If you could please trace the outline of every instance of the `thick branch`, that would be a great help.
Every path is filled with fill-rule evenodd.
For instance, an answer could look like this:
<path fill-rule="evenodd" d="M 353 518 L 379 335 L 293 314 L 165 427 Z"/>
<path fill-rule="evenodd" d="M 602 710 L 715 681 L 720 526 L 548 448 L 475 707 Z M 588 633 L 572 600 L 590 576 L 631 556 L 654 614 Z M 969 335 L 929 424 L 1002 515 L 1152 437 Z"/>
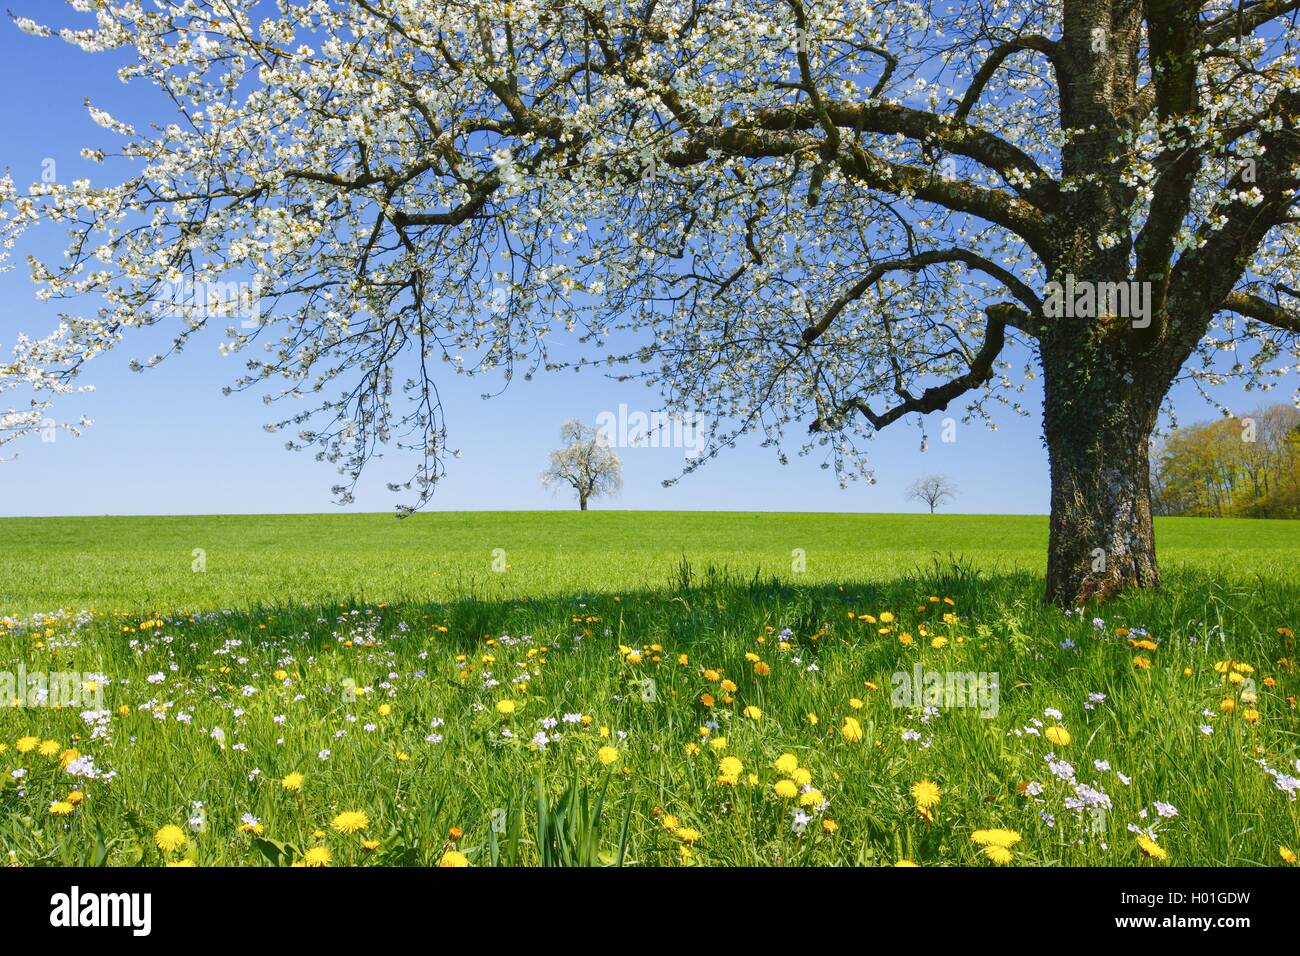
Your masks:
<path fill-rule="evenodd" d="M 1300 0 L 1258 0 L 1258 2 L 1242 6 L 1205 27 L 1201 36 L 1201 46 L 1213 47 L 1235 38 L 1249 36 L 1259 27 L 1292 11 L 1300 10 Z"/>
<path fill-rule="evenodd" d="M 1042 303 L 1030 288 L 1007 270 L 975 252 L 959 248 L 926 251 L 911 257 L 878 263 L 831 304 L 817 321 L 804 330 L 801 337 L 806 344 L 816 341 L 848 306 L 859 299 L 873 285 L 891 271 L 919 271 L 931 265 L 959 262 L 997 278 L 1024 304 L 1030 321 L 1015 322 L 1008 319 L 1008 324 L 1030 334 L 1035 334 L 1037 323 L 1036 316 L 1042 315 Z"/>
<path fill-rule="evenodd" d="M 830 419 L 820 418 L 812 423 L 810 431 L 823 431 L 845 411 L 858 410 L 877 431 L 906 415 L 914 413 L 924 414 L 945 409 L 952 400 L 969 391 L 982 386 L 992 377 L 994 365 L 1005 344 L 1005 328 L 1010 324 L 1022 323 L 1028 319 L 1016 306 L 1004 303 L 991 306 L 985 311 L 987 322 L 983 344 L 971 361 L 967 372 L 941 385 L 929 387 L 917 397 L 900 385 L 895 385 L 895 391 L 904 401 L 877 415 L 863 399 L 853 399 Z"/>
<path fill-rule="evenodd" d="M 1222 306 L 1223 310 L 1234 312 L 1284 331 L 1300 335 L 1300 312 L 1289 310 L 1274 302 L 1257 295 L 1239 291 L 1235 291 L 1226 296 Z"/>
<path fill-rule="evenodd" d="M 941 150 L 974 160 L 1003 176 L 1023 195 L 1030 197 L 1046 210 L 1049 206 L 1048 200 L 1056 195 L 1055 183 L 1030 155 L 1011 143 L 978 127 L 922 110 L 888 103 L 862 104 L 828 101 L 823 104 L 823 112 L 838 128 L 889 136 L 902 136 L 928 148 Z M 792 107 L 760 112 L 753 126 L 772 131 L 807 131 L 819 126 L 819 118 L 806 108 Z"/>
<path fill-rule="evenodd" d="M 986 86 L 1005 60 L 1014 53 L 1030 50 L 1042 53 L 1056 66 L 1058 46 L 1055 41 L 1040 35 L 1026 35 L 1011 40 L 993 49 L 972 79 L 954 115 L 956 120 L 963 122 L 982 94 Z"/>

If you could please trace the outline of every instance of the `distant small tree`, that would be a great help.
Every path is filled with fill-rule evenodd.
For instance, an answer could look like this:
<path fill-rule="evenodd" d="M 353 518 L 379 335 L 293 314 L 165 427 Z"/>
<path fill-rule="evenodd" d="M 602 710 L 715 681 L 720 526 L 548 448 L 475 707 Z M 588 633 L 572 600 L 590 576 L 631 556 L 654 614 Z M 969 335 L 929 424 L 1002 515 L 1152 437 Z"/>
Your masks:
<path fill-rule="evenodd" d="M 917 479 L 910 487 L 907 498 L 926 502 L 932 515 L 935 511 L 937 506 L 945 501 L 955 498 L 957 491 L 955 484 L 944 475 L 936 474 Z"/>
<path fill-rule="evenodd" d="M 561 436 L 564 446 L 551 453 L 548 467 L 541 475 L 542 483 L 549 488 L 571 486 L 577 495 L 581 511 L 588 510 L 588 499 L 616 494 L 622 487 L 622 462 L 599 431 L 574 418 L 565 422 L 561 429 Z"/>

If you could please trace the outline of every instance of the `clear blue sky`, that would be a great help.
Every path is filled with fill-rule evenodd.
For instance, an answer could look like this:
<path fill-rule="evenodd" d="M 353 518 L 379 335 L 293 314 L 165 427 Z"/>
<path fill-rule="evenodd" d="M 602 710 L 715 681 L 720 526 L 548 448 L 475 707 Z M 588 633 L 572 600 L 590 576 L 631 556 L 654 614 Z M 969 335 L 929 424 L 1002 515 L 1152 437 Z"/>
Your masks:
<path fill-rule="evenodd" d="M 86 379 L 97 392 L 60 402 L 54 414 L 69 421 L 84 413 L 96 421 L 79 439 L 61 432 L 52 444 L 33 438 L 3 448 L 18 459 L 0 464 L 0 515 L 322 512 L 337 510 L 328 491 L 338 478 L 332 466 L 283 449 L 283 439 L 261 430 L 273 411 L 253 394 L 222 396 L 221 389 L 239 373 L 239 359 L 221 358 L 214 334 L 148 372 L 131 373 L 125 363 L 155 351 L 153 340 L 131 340 L 87 366 Z M 971 513 L 1046 513 L 1048 502 L 1048 474 L 1035 390 L 1023 396 L 1031 418 L 1003 415 L 995 432 L 977 424 L 958 426 L 956 443 L 938 442 L 939 420 L 961 408 L 930 416 L 930 450 L 921 453 L 918 430 L 901 421 L 879 435 L 867 448 L 879 483 L 855 482 L 843 491 L 818 459 L 795 458 L 785 467 L 754 438 L 666 490 L 659 483 L 681 470 L 681 450 L 640 448 L 623 450 L 625 488 L 618 500 L 594 506 L 634 509 L 801 510 L 883 512 L 917 511 L 921 506 L 906 499 L 906 487 L 918 476 L 939 471 L 955 479 L 961 494 L 947 510 Z M 564 419 L 577 416 L 593 423 L 599 413 L 625 404 L 646 411 L 656 408 L 654 392 L 584 372 L 516 381 L 500 397 L 482 401 L 483 381 L 441 380 L 452 446 L 462 450 L 428 508 L 433 510 L 569 508 L 573 504 L 542 489 L 537 479 Z M 22 35 L 6 17 L 0 23 L 0 160 L 21 187 L 40 178 L 44 160 L 54 160 L 59 181 L 109 173 L 79 159 L 82 146 L 110 145 L 112 135 L 91 122 L 82 103 L 86 97 L 124 118 L 170 119 L 152 89 L 116 81 L 117 54 L 86 54 L 57 40 Z M 18 249 L 16 268 L 0 276 L 0 346 L 6 355 L 18 331 L 42 336 L 56 323 L 57 307 L 37 303 L 23 258 L 36 242 L 44 254 L 58 256 L 60 234 L 47 228 Z M 406 462 L 374 461 L 349 511 L 389 511 L 399 499 L 383 486 L 410 473 Z M 10 10 L 37 19 L 66 20 L 60 5 L 44 0 L 11 0 Z M 1190 387 L 1175 391 L 1175 405 L 1184 423 L 1214 415 Z M 1221 397 L 1242 414 L 1266 398 L 1227 388 Z"/>

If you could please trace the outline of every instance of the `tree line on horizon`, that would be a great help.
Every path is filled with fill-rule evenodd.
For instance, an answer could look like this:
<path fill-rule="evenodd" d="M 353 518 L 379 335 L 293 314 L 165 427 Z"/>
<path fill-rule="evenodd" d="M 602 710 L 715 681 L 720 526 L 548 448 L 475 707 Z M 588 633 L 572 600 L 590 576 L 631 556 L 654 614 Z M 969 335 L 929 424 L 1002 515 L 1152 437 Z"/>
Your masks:
<path fill-rule="evenodd" d="M 1282 403 L 1242 416 L 1201 423 L 1174 430 L 1156 446 L 1152 461 L 1151 487 L 1154 513 L 1169 516 L 1300 518 L 1300 409 Z"/>

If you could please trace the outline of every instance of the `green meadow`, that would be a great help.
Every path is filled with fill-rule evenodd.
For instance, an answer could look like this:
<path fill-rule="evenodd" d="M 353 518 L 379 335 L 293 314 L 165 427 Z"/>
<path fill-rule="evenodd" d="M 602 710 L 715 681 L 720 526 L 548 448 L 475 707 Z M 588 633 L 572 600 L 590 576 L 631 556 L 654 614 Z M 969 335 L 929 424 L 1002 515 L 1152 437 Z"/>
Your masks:
<path fill-rule="evenodd" d="M 1035 517 L 587 512 L 423 514 L 402 522 L 378 515 L 11 519 L 0 520 L 0 678 L 13 706 L 0 708 L 0 853 L 11 865 L 919 865 L 1292 866 L 1300 846 L 1300 765 L 1294 632 L 1300 624 L 1300 525 L 1279 521 L 1169 519 L 1156 524 L 1165 587 L 1068 614 L 1041 604 L 1047 519 Z"/>
<path fill-rule="evenodd" d="M 0 615 L 87 608 L 138 612 L 238 608 L 336 600 L 403 601 L 450 600 L 466 596 L 539 597 L 664 588 L 684 559 L 697 569 L 815 584 L 896 580 L 933 560 L 959 556 L 987 573 L 1041 572 L 1046 561 L 1047 518 L 1036 516 L 808 514 L 676 512 L 478 512 L 419 514 L 403 520 L 379 514 L 148 517 L 0 518 Z M 1167 572 L 1200 571 L 1222 581 L 1295 580 L 1300 560 L 1300 523 L 1283 521 L 1177 518 L 1156 520 L 1161 565 Z"/>

